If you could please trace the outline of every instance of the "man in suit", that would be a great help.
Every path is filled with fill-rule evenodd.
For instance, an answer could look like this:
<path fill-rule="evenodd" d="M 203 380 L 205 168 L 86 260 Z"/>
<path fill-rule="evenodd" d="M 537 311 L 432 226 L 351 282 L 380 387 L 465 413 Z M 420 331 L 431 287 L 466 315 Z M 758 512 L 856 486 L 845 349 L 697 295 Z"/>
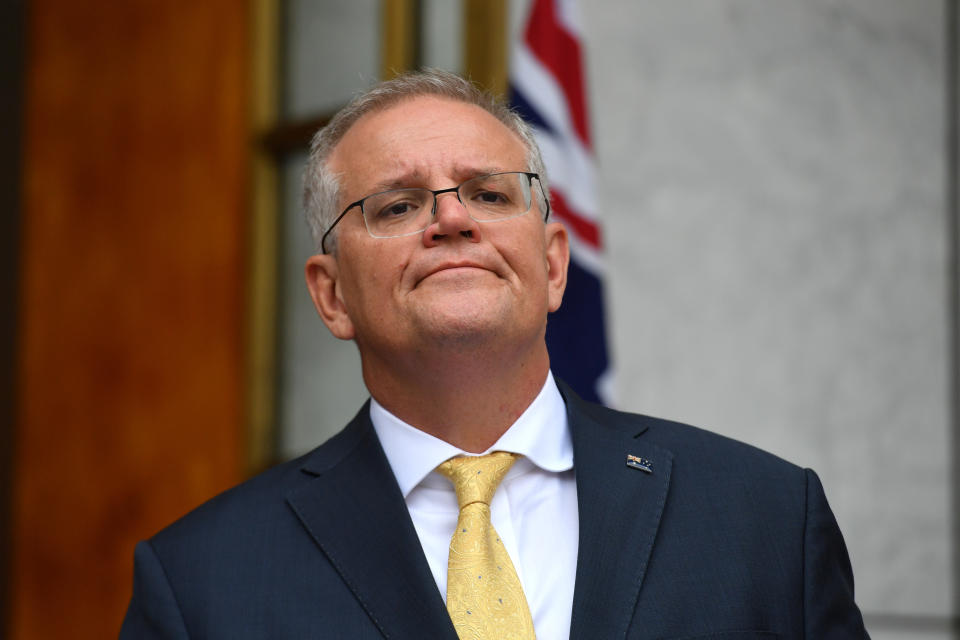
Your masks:
<path fill-rule="evenodd" d="M 539 152 L 528 128 L 510 111 L 453 74 L 426 71 L 382 83 L 353 101 L 315 137 L 305 179 L 307 215 L 320 252 L 308 260 L 305 277 L 318 313 L 334 336 L 357 343 L 370 400 L 338 435 L 300 459 L 278 466 L 198 508 L 137 548 L 134 592 L 120 638 L 534 638 L 811 638 L 865 638 L 845 545 L 816 475 L 743 444 L 689 426 L 618 412 L 584 402 L 551 375 L 544 336 L 548 312 L 559 308 L 566 280 L 568 245 L 563 226 L 549 221 L 548 190 Z M 498 477 L 483 498 L 464 498 L 462 486 L 492 474 L 455 466 L 495 460 Z M 461 534 L 482 536 L 483 543 L 462 545 Z"/>

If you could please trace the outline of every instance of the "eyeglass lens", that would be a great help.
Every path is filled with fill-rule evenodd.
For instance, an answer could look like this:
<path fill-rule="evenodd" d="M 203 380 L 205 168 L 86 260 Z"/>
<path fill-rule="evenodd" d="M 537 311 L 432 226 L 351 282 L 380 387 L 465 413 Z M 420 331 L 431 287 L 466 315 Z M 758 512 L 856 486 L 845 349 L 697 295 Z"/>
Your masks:
<path fill-rule="evenodd" d="M 364 220 L 370 234 L 376 237 L 394 237 L 418 232 L 428 227 L 433 217 L 436 197 L 433 191 L 421 188 L 411 188 L 387 191 L 367 197 L 362 206 Z M 476 177 L 461 184 L 456 192 L 471 217 L 478 221 L 496 221 L 524 214 L 531 208 L 530 178 L 525 173 L 501 173 Z"/>

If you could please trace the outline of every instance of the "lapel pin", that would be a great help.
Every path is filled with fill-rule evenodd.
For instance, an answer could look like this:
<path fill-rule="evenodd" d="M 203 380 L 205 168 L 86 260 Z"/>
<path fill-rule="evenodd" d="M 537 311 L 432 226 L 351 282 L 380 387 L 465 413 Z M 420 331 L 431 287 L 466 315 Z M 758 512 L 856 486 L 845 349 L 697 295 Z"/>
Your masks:
<path fill-rule="evenodd" d="M 631 468 L 640 470 L 646 473 L 652 473 L 652 462 L 644 458 L 637 456 L 628 454 L 626 460 L 626 465 Z"/>

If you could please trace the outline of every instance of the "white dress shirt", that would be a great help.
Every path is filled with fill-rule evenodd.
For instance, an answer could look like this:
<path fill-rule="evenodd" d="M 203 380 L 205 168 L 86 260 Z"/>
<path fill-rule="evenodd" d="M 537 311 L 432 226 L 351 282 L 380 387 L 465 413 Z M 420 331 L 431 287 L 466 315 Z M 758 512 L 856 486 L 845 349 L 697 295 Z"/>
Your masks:
<path fill-rule="evenodd" d="M 578 545 L 578 521 L 576 487 L 573 468 L 573 452 L 565 405 L 552 376 L 549 372 L 544 386 L 530 406 L 487 452 L 499 450 L 521 454 L 500 485 L 491 502 L 491 519 L 516 568 L 530 608 L 538 640 L 569 638 Z M 458 519 L 459 507 L 452 483 L 433 469 L 442 462 L 457 455 L 471 455 L 402 421 L 372 399 L 370 411 L 372 422 L 397 480 L 440 593 L 445 599 L 449 545 Z"/>

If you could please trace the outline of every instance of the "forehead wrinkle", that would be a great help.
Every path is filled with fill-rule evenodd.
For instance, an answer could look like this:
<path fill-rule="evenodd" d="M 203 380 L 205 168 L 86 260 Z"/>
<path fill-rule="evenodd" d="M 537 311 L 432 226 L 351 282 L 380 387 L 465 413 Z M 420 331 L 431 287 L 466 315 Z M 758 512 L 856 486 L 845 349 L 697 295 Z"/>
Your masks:
<path fill-rule="evenodd" d="M 378 190 L 387 190 L 411 187 L 430 187 L 429 172 L 416 168 L 402 173 L 394 177 L 379 181 L 372 187 Z M 502 165 L 486 165 L 480 166 L 458 165 L 444 175 L 444 179 L 448 176 L 452 177 L 453 183 L 448 185 L 441 185 L 437 188 L 446 188 L 446 186 L 454 186 L 465 181 L 478 176 L 509 171 L 519 171 L 526 170 L 522 167 L 516 168 L 506 167 Z"/>
<path fill-rule="evenodd" d="M 439 189 L 453 187 L 467 179 L 488 173 L 527 170 L 527 151 L 521 138 L 502 123 L 477 107 L 451 102 L 444 111 L 454 121 L 452 125 L 437 124 L 435 114 L 431 113 L 429 122 L 423 112 L 435 110 L 430 104 L 438 101 L 431 97 L 423 97 L 423 108 L 411 109 L 409 103 L 401 103 L 381 112 L 367 114 L 350 128 L 331 156 L 332 160 L 349 174 L 359 170 L 358 176 L 348 175 L 344 185 L 350 196 L 346 201 L 382 191 L 412 187 Z M 398 117 L 399 110 L 404 110 L 403 117 Z"/>

